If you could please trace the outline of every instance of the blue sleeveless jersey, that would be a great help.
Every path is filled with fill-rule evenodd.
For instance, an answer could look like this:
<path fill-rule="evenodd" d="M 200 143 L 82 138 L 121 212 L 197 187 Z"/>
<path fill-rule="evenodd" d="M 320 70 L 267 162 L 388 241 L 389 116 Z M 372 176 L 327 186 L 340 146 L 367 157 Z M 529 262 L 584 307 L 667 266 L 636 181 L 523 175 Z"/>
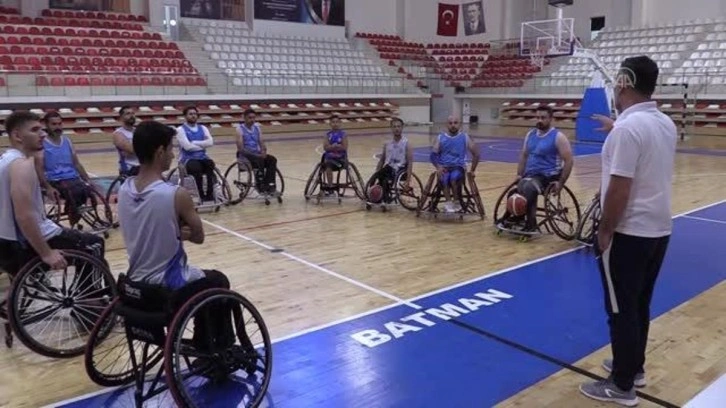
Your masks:
<path fill-rule="evenodd" d="M 526 147 L 526 151 L 528 155 L 524 176 L 543 175 L 549 177 L 560 173 L 560 164 L 559 155 L 556 144 L 557 136 L 559 132 L 555 127 L 542 136 L 538 136 L 537 129 L 533 129 L 527 136 Z"/>
<path fill-rule="evenodd" d="M 332 130 L 327 133 L 328 140 L 331 145 L 338 144 L 342 144 L 345 134 L 344 130 Z M 329 152 L 325 152 L 325 158 L 330 159 L 344 159 L 347 155 L 347 151 L 331 151 Z"/>
<path fill-rule="evenodd" d="M 43 140 L 44 150 L 44 165 L 45 175 L 48 181 L 57 181 L 75 179 L 79 178 L 80 176 L 75 167 L 73 161 L 71 143 L 69 139 L 61 135 L 60 145 L 56 145 L 47 138 Z"/>
<path fill-rule="evenodd" d="M 438 135 L 439 145 L 439 164 L 444 167 L 465 167 L 466 163 L 467 139 L 467 135 L 462 132 L 458 133 L 455 137 L 443 132 Z"/>
<path fill-rule="evenodd" d="M 240 126 L 240 129 L 243 136 L 243 148 L 248 151 L 257 154 L 261 153 L 260 136 L 261 132 L 258 124 L 253 124 L 252 129 L 248 129 L 243 122 Z"/>
<path fill-rule="evenodd" d="M 202 141 L 205 139 L 205 135 L 204 130 L 201 125 L 197 125 L 196 131 L 193 131 L 185 122 L 182 126 L 186 134 L 187 138 L 190 142 L 198 141 Z M 189 160 L 202 160 L 207 159 L 206 149 L 201 150 L 197 151 L 186 151 L 181 148 L 181 161 L 185 162 Z"/>

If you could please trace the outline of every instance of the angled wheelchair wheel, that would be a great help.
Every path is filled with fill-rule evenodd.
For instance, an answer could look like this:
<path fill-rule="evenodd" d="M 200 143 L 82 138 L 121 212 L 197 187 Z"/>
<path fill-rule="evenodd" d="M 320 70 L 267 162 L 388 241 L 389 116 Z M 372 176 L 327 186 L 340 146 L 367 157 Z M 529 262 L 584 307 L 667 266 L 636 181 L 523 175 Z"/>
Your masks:
<path fill-rule="evenodd" d="M 309 177 L 306 183 L 304 191 L 304 197 L 307 202 L 310 198 L 318 196 L 320 192 L 320 186 L 321 174 L 322 168 L 321 163 L 317 163 Z"/>
<path fill-rule="evenodd" d="M 52 270 L 37 257 L 24 266 L 13 279 L 8 300 L 8 318 L 13 331 L 24 345 L 35 352 L 51 358 L 61 358 L 74 357 L 83 354 L 90 334 L 101 313 L 111 302 L 116 295 L 116 285 L 111 273 L 103 262 L 80 251 L 62 250 L 69 266 L 65 270 L 59 271 Z"/>
<path fill-rule="evenodd" d="M 229 185 L 232 192 L 232 199 L 230 200 L 230 204 L 235 205 L 241 202 L 246 198 L 253 187 L 253 173 L 251 165 L 248 161 L 241 160 L 237 160 L 228 167 L 224 175 L 224 179 Z"/>
<path fill-rule="evenodd" d="M 91 232 L 102 232 L 107 239 L 109 229 L 114 228 L 115 223 L 114 218 L 114 214 L 109 203 L 106 200 L 103 194 L 93 187 L 89 185 L 89 195 L 87 203 L 87 209 L 80 212 L 81 218 L 91 229 Z"/>
<path fill-rule="evenodd" d="M 594 197 L 581 217 L 577 230 L 576 239 L 583 244 L 588 246 L 592 246 L 594 242 L 601 213 L 600 201 Z"/>
<path fill-rule="evenodd" d="M 562 239 L 569 241 L 575 239 L 577 235 L 577 229 L 581 219 L 581 210 L 578 201 L 572 192 L 567 186 L 563 186 L 558 195 L 552 192 L 552 184 L 545 190 L 545 210 L 549 229 Z"/>
<path fill-rule="evenodd" d="M 232 198 L 232 191 L 230 185 L 225 176 L 221 172 L 218 167 L 215 166 L 214 171 L 217 179 L 214 187 L 215 191 L 215 200 L 221 204 L 226 206 L 231 204 Z"/>
<path fill-rule="evenodd" d="M 468 185 L 467 190 L 470 198 L 469 207 L 470 212 L 478 214 L 483 221 L 486 216 L 485 210 L 477 184 L 476 184 L 474 176 L 468 173 L 467 172 L 466 179 Z"/>
<path fill-rule="evenodd" d="M 410 211 L 414 211 L 418 210 L 420 202 L 422 199 L 424 189 L 421 181 L 415 173 L 408 174 L 406 171 L 401 171 L 396 177 L 394 188 L 395 199 L 401 206 Z M 407 189 L 407 181 L 410 186 Z"/>
<path fill-rule="evenodd" d="M 112 387 L 132 384 L 143 364 L 145 373 L 149 372 L 160 363 L 163 357 L 163 348 L 157 345 L 143 342 L 127 337 L 123 318 L 118 315 L 117 308 L 121 303 L 117 297 L 102 313 L 90 334 L 85 352 L 84 361 L 86 371 L 89 377 L 94 383 L 106 387 Z"/>
<path fill-rule="evenodd" d="M 348 162 L 348 166 L 346 172 L 347 184 L 351 186 L 355 193 L 357 197 L 361 200 L 366 200 L 366 195 L 365 184 L 361 175 L 354 163 Z"/>
<path fill-rule="evenodd" d="M 114 221 L 113 228 L 118 228 L 119 224 L 117 220 L 117 211 L 115 211 L 117 207 L 118 199 L 117 195 L 120 187 L 123 184 L 127 177 L 123 176 L 118 176 L 111 184 L 105 194 L 104 200 L 108 204 L 112 214 L 112 218 Z"/>
<path fill-rule="evenodd" d="M 194 296 L 179 309 L 170 325 L 164 349 L 164 365 L 169 389 L 178 406 L 191 407 L 203 407 L 212 405 L 219 397 L 220 393 L 240 395 L 243 407 L 257 407 L 263 400 L 270 382 L 272 366 L 272 348 L 268 330 L 259 312 L 246 298 L 232 291 L 221 289 L 209 289 Z M 197 319 L 201 316 L 210 316 L 213 312 L 216 319 L 220 318 L 219 307 L 227 312 L 220 315 L 232 320 L 232 333 L 227 336 L 215 335 L 212 340 L 208 331 L 207 345 L 200 347 L 200 338 L 193 339 L 195 329 L 199 326 L 209 328 L 218 327 L 209 322 L 203 323 Z"/>
<path fill-rule="evenodd" d="M 420 216 L 422 212 L 428 212 L 435 209 L 437 204 L 434 199 L 434 193 L 437 187 L 438 181 L 438 176 L 436 172 L 432 172 L 423 190 L 417 211 L 417 216 Z"/>

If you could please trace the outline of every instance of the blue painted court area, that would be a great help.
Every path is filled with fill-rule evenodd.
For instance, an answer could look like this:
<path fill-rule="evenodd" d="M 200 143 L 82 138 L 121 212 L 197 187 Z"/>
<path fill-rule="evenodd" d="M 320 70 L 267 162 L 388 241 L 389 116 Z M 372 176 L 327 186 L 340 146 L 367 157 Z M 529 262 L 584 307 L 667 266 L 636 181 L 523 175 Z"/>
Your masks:
<path fill-rule="evenodd" d="M 278 342 L 274 347 L 273 377 L 266 406 L 285 407 L 465 407 L 492 406 L 529 387 L 609 343 L 602 287 L 595 259 L 590 251 L 579 248 L 419 298 L 342 323 Z M 720 256 L 726 231 L 726 202 L 674 218 L 674 232 L 653 300 L 652 317 L 657 318 L 726 279 L 726 270 Z M 58 407 L 102 407 L 121 393 L 106 392 Z M 237 406 L 233 398 L 224 402 L 224 406 Z"/>
<path fill-rule="evenodd" d="M 474 138 L 476 140 L 480 150 L 480 160 L 485 161 L 511 163 L 518 163 L 523 141 L 519 139 L 506 138 L 494 139 L 486 138 L 488 139 Z M 589 155 L 600 154 L 602 145 L 595 143 L 582 143 L 572 142 L 573 155 L 578 156 L 585 156 Z M 418 147 L 414 149 L 414 160 L 417 162 L 430 162 L 430 147 Z"/>

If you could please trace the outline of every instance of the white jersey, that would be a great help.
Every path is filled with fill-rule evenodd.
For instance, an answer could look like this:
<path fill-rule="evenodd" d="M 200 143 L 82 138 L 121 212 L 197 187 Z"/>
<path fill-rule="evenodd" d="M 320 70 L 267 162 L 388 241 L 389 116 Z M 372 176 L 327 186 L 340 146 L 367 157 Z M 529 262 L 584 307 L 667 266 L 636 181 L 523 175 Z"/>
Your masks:
<path fill-rule="evenodd" d="M 671 204 L 672 200 L 672 186 L 677 140 L 677 129 L 671 118 L 658 110 L 656 102 L 645 102 L 631 106 L 620 114 L 602 149 L 602 184 L 601 197 L 606 197 L 611 175 L 632 178 L 632 184 L 629 199 L 622 218 L 616 228 L 617 232 L 634 236 L 656 238 L 672 234 Z"/>
<path fill-rule="evenodd" d="M 13 208 L 10 191 L 10 166 L 15 160 L 27 158 L 22 152 L 16 149 L 8 149 L 0 158 L 0 239 L 11 241 L 25 241 L 16 223 Z M 62 232 L 62 228 L 46 217 L 45 207 L 39 183 L 38 178 L 34 177 L 30 188 L 33 193 L 31 206 L 32 205 L 34 212 L 34 216 L 40 229 L 40 231 L 45 240 L 49 240 Z"/>
<path fill-rule="evenodd" d="M 130 154 L 124 151 L 118 150 L 119 156 L 119 166 L 121 171 L 127 171 L 131 167 L 135 167 L 140 166 L 139 160 L 134 154 Z M 122 134 L 131 144 L 133 140 L 133 131 L 128 130 L 123 127 L 119 127 L 114 131 Z"/>
<path fill-rule="evenodd" d="M 397 143 L 394 139 L 385 144 L 385 150 L 386 160 L 384 164 L 389 166 L 396 170 L 400 169 L 406 165 L 406 152 L 408 141 L 404 136 Z"/>
<path fill-rule="evenodd" d="M 187 264 L 187 257 L 180 238 L 179 218 L 174 208 L 175 194 L 178 187 L 159 180 L 151 184 L 142 192 L 136 190 L 135 176 L 124 181 L 118 192 L 118 217 L 129 259 L 128 278 L 134 281 L 163 286 L 172 289 L 177 289 L 192 281 L 204 277 L 204 273 L 199 269 Z"/>

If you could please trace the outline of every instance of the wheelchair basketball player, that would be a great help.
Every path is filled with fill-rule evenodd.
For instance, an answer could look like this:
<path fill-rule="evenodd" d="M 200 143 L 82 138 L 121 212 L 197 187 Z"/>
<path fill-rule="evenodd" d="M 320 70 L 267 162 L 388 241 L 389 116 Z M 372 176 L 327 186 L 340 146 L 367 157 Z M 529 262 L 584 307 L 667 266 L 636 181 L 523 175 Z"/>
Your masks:
<path fill-rule="evenodd" d="M 83 206 L 91 196 L 89 192 L 90 184 L 90 179 L 85 169 L 78 158 L 70 139 L 63 134 L 63 121 L 61 115 L 54 110 L 46 114 L 43 119 L 47 136 L 43 139 L 43 149 L 38 152 L 35 157 L 35 164 L 41 187 L 45 189 L 48 197 L 56 201 L 62 198 L 65 202 L 65 212 L 68 216 L 71 225 L 75 225 L 81 218 L 79 207 Z"/>
<path fill-rule="evenodd" d="M 536 128 L 532 130 L 526 135 L 520 157 L 517 173 L 517 188 L 511 194 L 518 194 L 526 200 L 526 211 L 524 215 L 513 214 L 508 211 L 495 223 L 500 230 L 510 230 L 514 228 L 521 228 L 521 233 L 532 234 L 537 233 L 537 221 L 536 217 L 538 196 L 543 194 L 548 186 L 552 183 L 554 193 L 559 194 L 569 177 L 573 166 L 573 155 L 570 143 L 566 136 L 556 128 L 551 125 L 553 117 L 553 110 L 547 106 L 539 106 L 537 110 L 537 121 Z"/>
<path fill-rule="evenodd" d="M 371 177 L 370 186 L 376 183 L 382 188 L 382 203 L 392 203 L 391 188 L 394 187 L 396 177 L 402 170 L 410 177 L 406 177 L 406 183 L 403 188 L 410 189 L 411 185 L 410 181 L 412 172 L 413 160 L 413 150 L 407 139 L 402 135 L 404 123 L 400 118 L 392 118 L 391 123 L 392 139 L 383 145 L 382 153 L 375 172 Z"/>
<path fill-rule="evenodd" d="M 201 245 L 204 241 L 205 235 L 202 223 L 189 192 L 180 186 L 164 182 L 163 173 L 169 169 L 174 158 L 172 141 L 176 134 L 176 130 L 156 121 L 145 121 L 137 126 L 132 139 L 134 153 L 139 160 L 140 166 L 138 175 L 128 178 L 119 190 L 118 213 L 123 238 L 129 258 L 128 280 L 143 284 L 161 286 L 173 293 L 171 307 L 175 310 L 196 294 L 210 288 L 230 289 L 229 279 L 222 273 L 215 270 L 203 270 L 188 264 L 183 245 L 184 240 Z M 199 349 L 226 348 L 235 342 L 230 314 L 219 304 L 213 304 L 214 309 L 195 317 L 194 346 Z"/>

